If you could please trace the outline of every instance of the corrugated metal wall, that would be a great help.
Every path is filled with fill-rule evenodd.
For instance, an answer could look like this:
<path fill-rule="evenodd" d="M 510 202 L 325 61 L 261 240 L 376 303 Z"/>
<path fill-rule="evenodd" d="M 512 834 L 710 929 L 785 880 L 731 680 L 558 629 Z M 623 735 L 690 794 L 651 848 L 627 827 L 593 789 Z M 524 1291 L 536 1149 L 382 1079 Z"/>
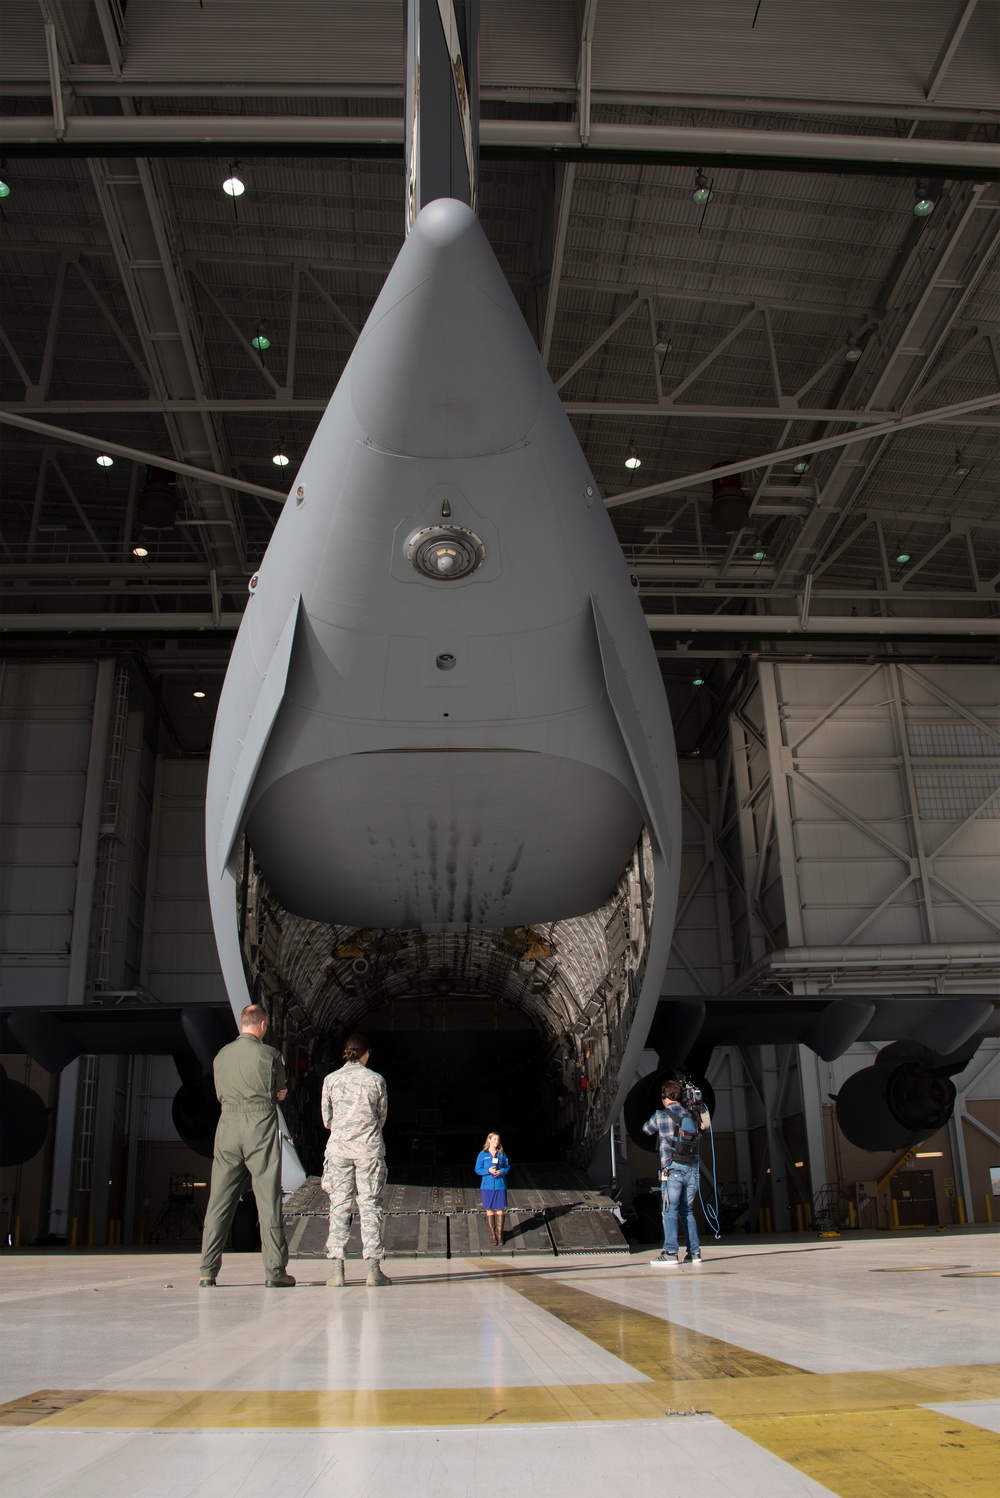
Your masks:
<path fill-rule="evenodd" d="M 0 688 L 0 851 L 0 981 L 4 1004 L 53 1004 L 65 1001 L 96 673 L 93 663 L 77 665 L 7 665 Z"/>

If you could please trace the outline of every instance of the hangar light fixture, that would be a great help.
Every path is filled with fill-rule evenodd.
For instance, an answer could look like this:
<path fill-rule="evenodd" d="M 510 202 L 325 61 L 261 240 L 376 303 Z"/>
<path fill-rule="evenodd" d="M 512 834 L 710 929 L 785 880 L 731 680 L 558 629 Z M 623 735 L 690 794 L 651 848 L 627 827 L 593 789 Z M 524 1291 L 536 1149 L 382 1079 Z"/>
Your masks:
<path fill-rule="evenodd" d="M 237 161 L 231 164 L 229 174 L 222 184 L 223 190 L 229 197 L 236 198 L 245 193 L 245 185 L 239 174 L 241 169 L 241 164 Z"/>
<path fill-rule="evenodd" d="M 194 690 L 192 695 L 196 699 L 204 699 L 206 695 L 205 691 L 200 688 Z"/>
<path fill-rule="evenodd" d="M 913 215 L 919 218 L 929 217 L 934 211 L 936 204 L 935 200 L 931 195 L 926 183 L 918 182 L 914 190 L 914 198 Z"/>
<path fill-rule="evenodd" d="M 763 561 L 766 557 L 766 551 L 762 549 L 757 549 L 752 554 L 752 559 L 758 562 Z"/>
<path fill-rule="evenodd" d="M 911 558 L 911 554 L 906 551 L 902 548 L 900 548 L 895 557 L 895 562 L 900 565 L 905 565 Z"/>
<path fill-rule="evenodd" d="M 699 167 L 695 179 L 695 187 L 691 200 L 698 206 L 706 206 L 712 200 L 712 191 L 708 180 L 703 171 Z"/>
<path fill-rule="evenodd" d="M 658 322 L 656 330 L 656 341 L 654 345 L 654 352 L 661 356 L 671 352 L 671 342 L 669 338 L 666 326 L 663 322 Z"/>
<path fill-rule="evenodd" d="M 809 470 L 809 459 L 803 459 L 793 465 L 793 472 L 797 475 L 803 475 Z"/>
<path fill-rule="evenodd" d="M 0 161 L 0 199 L 5 199 L 10 195 L 11 189 L 7 179 L 7 168 L 5 162 Z"/>
<path fill-rule="evenodd" d="M 280 450 L 272 456 L 272 463 L 282 468 L 289 465 L 290 460 L 283 450 Z"/>
<path fill-rule="evenodd" d="M 252 347 L 259 352 L 264 352 L 269 348 L 271 342 L 266 332 L 266 323 L 262 320 L 257 325 L 253 336 L 251 340 Z"/>
<path fill-rule="evenodd" d="M 629 447 L 628 453 L 625 459 L 625 467 L 630 470 L 638 469 L 641 465 L 642 461 L 638 455 L 634 440 Z"/>
<path fill-rule="evenodd" d="M 968 476 L 971 471 L 971 465 L 967 463 L 959 449 L 955 450 L 955 460 L 954 475 L 963 478 Z"/>
<path fill-rule="evenodd" d="M 138 558 L 144 558 L 148 556 L 148 549 L 139 543 L 132 548 L 132 554 Z"/>
<path fill-rule="evenodd" d="M 851 340 L 847 345 L 844 356 L 846 362 L 850 364 L 857 363 L 861 358 L 863 354 L 863 347 L 855 340 Z"/>
<path fill-rule="evenodd" d="M 692 679 L 692 685 L 696 687 L 704 686 L 705 682 L 705 678 L 701 676 L 697 676 Z"/>
<path fill-rule="evenodd" d="M 96 459 L 97 464 L 103 468 L 110 468 L 114 463 L 113 457 L 107 454 L 99 454 Z"/>

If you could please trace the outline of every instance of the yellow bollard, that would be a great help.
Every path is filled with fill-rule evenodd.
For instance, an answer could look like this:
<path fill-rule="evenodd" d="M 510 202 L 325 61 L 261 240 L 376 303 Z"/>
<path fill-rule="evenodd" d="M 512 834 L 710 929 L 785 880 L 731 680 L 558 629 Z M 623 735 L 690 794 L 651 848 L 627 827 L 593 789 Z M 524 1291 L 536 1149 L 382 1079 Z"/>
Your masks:
<path fill-rule="evenodd" d="M 967 1221 L 964 1201 L 964 1197 L 960 1195 L 956 1197 L 959 1224 L 964 1225 Z"/>
<path fill-rule="evenodd" d="M 78 1217 L 73 1217 L 71 1221 L 69 1244 L 70 1247 L 76 1247 L 78 1243 Z"/>
<path fill-rule="evenodd" d="M 992 1201 L 992 1193 L 984 1193 L 985 1214 L 987 1223 L 992 1224 L 993 1220 Z"/>
<path fill-rule="evenodd" d="M 857 1216 L 855 1206 L 853 1200 L 848 1200 L 848 1212 L 849 1226 L 852 1230 L 857 1227 Z"/>
<path fill-rule="evenodd" d="M 898 1208 L 898 1204 L 894 1198 L 891 1202 L 891 1214 L 892 1220 L 891 1225 L 893 1229 L 899 1229 L 900 1227 Z"/>

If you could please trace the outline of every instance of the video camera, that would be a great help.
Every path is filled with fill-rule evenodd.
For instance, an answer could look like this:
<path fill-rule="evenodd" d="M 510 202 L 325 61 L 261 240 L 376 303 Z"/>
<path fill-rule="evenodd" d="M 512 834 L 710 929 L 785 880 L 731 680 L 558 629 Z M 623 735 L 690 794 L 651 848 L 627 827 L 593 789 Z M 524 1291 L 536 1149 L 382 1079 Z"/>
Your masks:
<path fill-rule="evenodd" d="M 683 1106 L 689 1111 L 700 1110 L 703 1103 L 703 1092 L 691 1082 L 686 1080 L 682 1084 L 681 1096 L 680 1100 Z"/>

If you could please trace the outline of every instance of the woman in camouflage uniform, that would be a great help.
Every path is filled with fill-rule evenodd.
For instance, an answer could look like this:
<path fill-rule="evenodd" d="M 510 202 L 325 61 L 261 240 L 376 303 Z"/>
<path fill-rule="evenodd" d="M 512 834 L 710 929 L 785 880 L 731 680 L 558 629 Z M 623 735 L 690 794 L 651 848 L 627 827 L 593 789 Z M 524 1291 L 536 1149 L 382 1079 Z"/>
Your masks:
<path fill-rule="evenodd" d="M 326 1251 L 333 1264 L 328 1286 L 344 1286 L 344 1260 L 352 1201 L 356 1198 L 361 1227 L 363 1251 L 368 1267 L 366 1285 L 373 1287 L 391 1284 L 380 1265 L 384 1256 L 382 1195 L 387 1177 L 382 1129 L 387 1115 L 387 1092 L 384 1077 L 368 1069 L 369 1045 L 364 1036 L 355 1032 L 343 1043 L 343 1066 L 325 1077 L 322 1092 L 322 1119 L 330 1134 L 325 1153 L 322 1184 L 329 1198 L 329 1232 Z"/>

